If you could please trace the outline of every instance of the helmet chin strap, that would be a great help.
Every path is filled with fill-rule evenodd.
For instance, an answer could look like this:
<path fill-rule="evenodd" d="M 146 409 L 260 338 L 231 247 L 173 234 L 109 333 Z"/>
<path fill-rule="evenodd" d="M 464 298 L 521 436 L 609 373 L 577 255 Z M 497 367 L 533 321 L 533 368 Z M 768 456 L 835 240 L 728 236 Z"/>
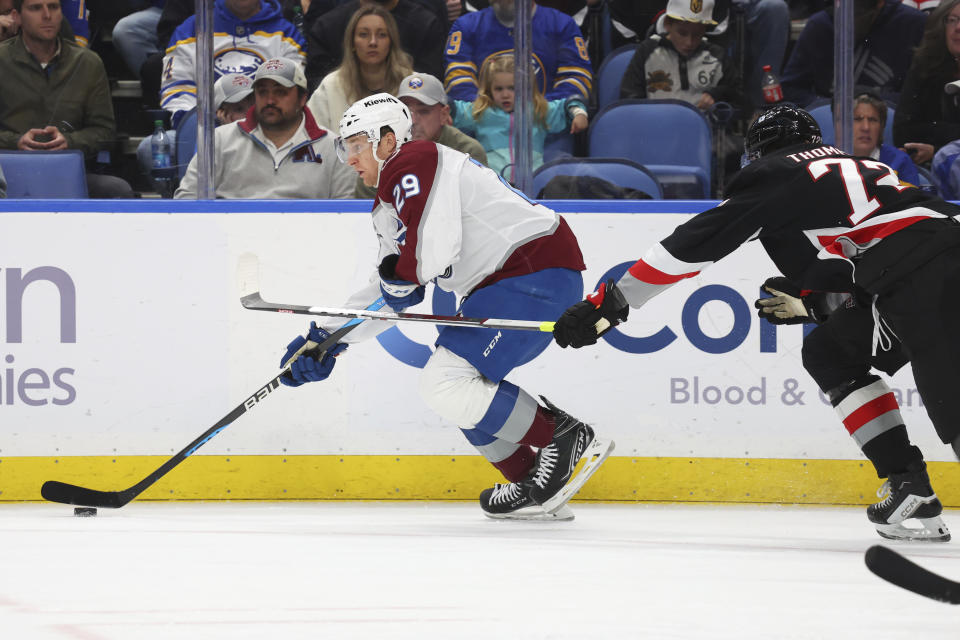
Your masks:
<path fill-rule="evenodd" d="M 384 163 L 399 152 L 400 145 L 398 141 L 394 150 L 390 155 L 383 159 L 379 158 L 378 150 L 380 139 L 375 142 L 371 142 L 373 150 L 373 156 L 377 163 L 377 185 L 379 185 L 380 177 Z"/>

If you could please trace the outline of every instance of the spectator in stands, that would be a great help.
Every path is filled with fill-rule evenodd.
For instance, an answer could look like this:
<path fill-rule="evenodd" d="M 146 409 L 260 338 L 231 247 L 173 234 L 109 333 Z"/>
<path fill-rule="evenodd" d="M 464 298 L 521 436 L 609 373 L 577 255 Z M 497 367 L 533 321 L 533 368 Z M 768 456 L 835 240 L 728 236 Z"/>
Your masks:
<path fill-rule="evenodd" d="M 398 28 L 400 47 L 411 56 L 413 63 L 412 69 L 440 76 L 442 72 L 443 62 L 442 52 L 446 34 L 445 21 L 414 0 L 351 0 L 308 21 L 307 32 L 308 49 L 307 74 L 310 89 L 317 87 L 322 79 L 339 65 L 345 57 L 344 36 L 351 18 L 361 6 L 373 3 L 388 11 L 393 16 Z M 311 1 L 311 10 L 315 9 Z"/>
<path fill-rule="evenodd" d="M 141 67 L 139 72 L 144 102 L 147 108 L 159 108 L 159 101 L 163 60 L 167 49 L 171 44 L 173 33 L 181 24 L 194 14 L 195 8 L 195 0 L 166 0 L 159 18 L 156 28 L 157 41 L 160 51 L 148 55 Z"/>
<path fill-rule="evenodd" d="M 481 70 L 480 89 L 475 102 L 454 101 L 453 125 L 468 134 L 474 133 L 488 155 L 488 166 L 507 179 L 513 181 L 513 154 L 511 148 L 511 133 L 513 129 L 513 111 L 515 103 L 514 76 L 515 62 L 512 54 L 488 57 Z M 577 96 L 552 100 L 548 102 L 538 88 L 534 86 L 533 105 L 534 123 L 532 135 L 533 157 L 533 170 L 542 165 L 544 144 L 547 133 L 560 133 L 566 131 L 573 134 L 586 129 L 588 125 L 586 106 Z"/>
<path fill-rule="evenodd" d="M 669 0 L 663 22 L 665 37 L 655 34 L 639 45 L 623 77 L 620 93 L 621 98 L 679 99 L 690 103 L 702 110 L 707 110 L 719 101 L 734 103 L 739 101 L 739 87 L 734 68 L 719 45 L 710 43 L 703 37 L 709 26 L 715 24 L 712 18 L 713 0 L 704 0 L 696 5 L 687 0 Z"/>
<path fill-rule="evenodd" d="M 216 111 L 216 120 L 218 125 L 232 123 L 245 118 L 249 109 L 254 104 L 253 91 L 253 80 L 248 76 L 240 74 L 227 74 L 220 77 L 214 85 L 214 107 Z"/>
<path fill-rule="evenodd" d="M 869 90 L 881 97 L 897 103 L 915 47 L 920 43 L 927 17 L 923 12 L 905 6 L 897 0 L 854 0 L 856 47 L 854 53 L 854 67 L 857 72 L 854 82 L 858 89 Z M 811 16 L 799 37 L 784 71 L 781 82 L 786 100 L 805 107 L 819 97 L 832 98 L 833 74 L 833 12 L 832 7 Z"/>
<path fill-rule="evenodd" d="M 451 117 L 447 96 L 439 79 L 428 74 L 414 73 L 401 80 L 397 97 L 409 108 L 412 119 L 412 139 L 432 141 L 465 153 L 481 164 L 487 165 L 487 156 L 482 146 L 478 141 L 450 125 Z M 375 198 L 376 187 L 367 187 L 358 176 L 355 192 L 356 198 Z"/>
<path fill-rule="evenodd" d="M 113 28 L 111 36 L 113 45 L 129 69 L 135 76 L 139 77 L 143 65 L 149 56 L 158 54 L 160 50 L 160 44 L 157 35 L 157 26 L 159 22 L 164 4 L 164 0 L 149 0 L 146 7 L 129 14 L 120 19 Z M 145 2 L 137 2 L 133 4 L 139 5 Z"/>
<path fill-rule="evenodd" d="M 294 26 L 280 15 L 281 10 L 277 0 L 214 0 L 214 44 L 215 58 L 212 62 L 215 79 L 226 73 L 253 74 L 264 60 L 275 58 L 305 59 L 304 42 Z M 177 28 L 173 35 L 163 63 L 161 106 L 171 113 L 174 127 L 185 112 L 196 106 L 196 81 L 195 77 L 196 31 L 195 17 L 191 16 Z"/>
<path fill-rule="evenodd" d="M 960 95 L 952 90 L 952 84 L 960 75 L 960 0 L 948 0 L 941 3 L 929 18 L 921 42 L 914 55 L 894 117 L 894 143 L 912 153 L 914 162 L 919 164 L 929 162 L 938 150 L 954 140 L 960 139 Z"/>
<path fill-rule="evenodd" d="M 6 40 L 15 36 L 19 33 L 20 28 L 19 13 L 14 10 L 14 5 L 13 0 L 0 0 L 0 41 Z"/>
<path fill-rule="evenodd" d="M 352 197 L 354 189 L 354 174 L 351 168 L 337 160 L 333 134 L 316 124 L 307 106 L 307 82 L 299 61 L 283 58 L 267 60 L 258 67 L 253 84 L 255 102 L 246 119 L 215 128 L 214 178 L 216 198 L 302 198 L 319 199 Z M 197 159 L 195 155 L 190 164 L 174 198 L 195 198 L 197 186 Z"/>
<path fill-rule="evenodd" d="M 451 125 L 451 115 L 447 97 L 440 80 L 431 75 L 423 73 L 415 73 L 404 78 L 400 85 L 397 97 L 410 109 L 412 120 L 412 140 L 429 140 L 452 148 L 470 156 L 482 164 L 487 164 L 487 155 L 481 144 L 475 139 L 465 134 Z"/>
<path fill-rule="evenodd" d="M 886 102 L 871 94 L 861 94 L 855 98 L 853 117 L 853 143 L 854 155 L 870 157 L 881 162 L 894 169 L 902 181 L 915 185 L 919 183 L 918 169 L 907 153 L 883 141 L 883 132 L 886 125 L 888 108 Z"/>
<path fill-rule="evenodd" d="M 538 87 L 547 100 L 575 97 L 586 102 L 592 87 L 592 69 L 584 40 L 578 27 L 571 17 L 554 9 L 533 5 L 532 10 L 532 48 L 534 55 L 534 70 Z M 493 56 L 513 52 L 513 29 L 515 17 L 514 0 L 491 0 L 490 8 L 465 14 L 454 23 L 447 41 L 444 85 L 449 96 L 457 100 L 472 101 L 477 97 L 478 86 L 477 71 Z"/>
<path fill-rule="evenodd" d="M 376 4 L 369 4 L 360 7 L 349 20 L 342 38 L 343 50 L 348 52 L 335 70 L 325 76 L 307 103 L 318 124 L 331 130 L 338 130 L 340 119 L 346 109 L 361 98 L 378 93 L 394 93 L 404 77 L 413 71 L 411 57 L 401 49 L 397 25 L 389 11 Z"/>
<path fill-rule="evenodd" d="M 14 0 L 0 0 L 0 42 L 18 35 L 20 31 L 20 23 L 19 14 L 14 8 Z M 61 23 L 60 37 L 71 41 L 76 41 L 72 28 L 67 20 L 62 20 Z"/>
<path fill-rule="evenodd" d="M 115 139 L 115 124 L 108 80 L 102 61 L 96 54 L 58 35 L 63 17 L 58 0 L 13 0 L 21 25 L 20 34 L 0 45 L 0 126 L 0 148 L 28 151 L 81 149 L 89 159 Z M 119 177 L 87 173 L 90 198 L 134 197 L 130 185 Z"/>

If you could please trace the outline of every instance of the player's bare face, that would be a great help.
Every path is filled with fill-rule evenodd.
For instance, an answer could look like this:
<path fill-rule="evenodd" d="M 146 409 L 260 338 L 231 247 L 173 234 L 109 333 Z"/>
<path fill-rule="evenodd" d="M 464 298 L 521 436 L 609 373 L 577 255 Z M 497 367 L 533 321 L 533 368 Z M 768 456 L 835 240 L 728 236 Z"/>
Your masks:
<path fill-rule="evenodd" d="M 412 139 L 417 140 L 423 140 L 436 141 L 445 122 L 448 110 L 443 104 L 426 105 L 414 98 L 400 98 L 410 111 L 412 118 Z"/>
<path fill-rule="evenodd" d="M 665 20 L 665 28 L 667 32 L 666 37 L 680 54 L 685 57 L 689 57 L 697 49 L 706 30 L 706 25 L 673 20 Z"/>
<path fill-rule="evenodd" d="M 261 79 L 254 84 L 255 111 L 257 119 L 261 127 L 267 130 L 271 129 L 280 130 L 299 124 L 306 99 L 305 95 L 301 96 L 296 86 L 290 87 L 285 87 L 270 79 Z"/>
<path fill-rule="evenodd" d="M 374 15 L 366 15 L 358 21 L 354 34 L 354 47 L 358 61 L 363 65 L 381 65 L 386 59 L 390 50 L 391 42 L 386 24 L 380 16 Z"/>
<path fill-rule="evenodd" d="M 944 23 L 947 49 L 952 56 L 956 58 L 960 58 L 960 5 L 956 5 L 944 19 Z"/>
<path fill-rule="evenodd" d="M 502 72 L 494 73 L 491 81 L 490 92 L 495 105 L 507 112 L 512 112 L 515 104 L 514 77 L 513 73 Z"/>
<path fill-rule="evenodd" d="M 854 111 L 854 154 L 860 156 L 869 156 L 880 143 L 881 127 L 879 114 L 873 106 L 866 104 L 857 104 Z"/>
<path fill-rule="evenodd" d="M 372 187 L 377 185 L 378 175 L 378 162 L 374 157 L 372 144 L 366 134 L 360 133 L 342 141 L 343 153 L 346 158 L 345 163 L 353 168 L 366 186 Z"/>
<path fill-rule="evenodd" d="M 24 35 L 27 39 L 41 41 L 53 41 L 58 35 L 62 20 L 62 14 L 59 0 L 24 0 L 20 13 L 21 28 Z"/>

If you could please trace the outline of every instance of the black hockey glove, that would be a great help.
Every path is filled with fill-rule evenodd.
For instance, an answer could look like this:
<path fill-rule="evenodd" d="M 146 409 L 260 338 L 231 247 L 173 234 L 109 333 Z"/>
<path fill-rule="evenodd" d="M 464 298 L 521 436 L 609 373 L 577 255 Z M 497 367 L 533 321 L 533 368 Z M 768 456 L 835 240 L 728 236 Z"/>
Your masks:
<path fill-rule="evenodd" d="M 587 299 L 568 308 L 555 324 L 553 334 L 558 345 L 563 348 L 569 346 L 576 348 L 595 344 L 598 338 L 620 323 L 627 320 L 630 307 L 612 279 L 605 283 L 601 284 L 597 291 L 587 296 Z"/>
<path fill-rule="evenodd" d="M 770 297 L 757 299 L 754 306 L 758 309 L 758 317 L 765 319 L 774 325 L 785 325 L 800 324 L 819 321 L 810 304 L 811 300 L 802 295 L 802 291 L 785 277 L 772 277 L 767 279 L 761 288 L 772 296 Z"/>

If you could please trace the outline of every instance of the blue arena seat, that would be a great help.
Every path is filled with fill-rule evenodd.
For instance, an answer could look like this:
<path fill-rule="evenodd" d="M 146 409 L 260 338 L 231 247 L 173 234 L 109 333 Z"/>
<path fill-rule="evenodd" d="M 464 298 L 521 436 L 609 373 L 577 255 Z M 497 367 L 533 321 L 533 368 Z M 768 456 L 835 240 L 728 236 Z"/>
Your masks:
<path fill-rule="evenodd" d="M 544 164 L 534 172 L 531 197 L 536 197 L 548 182 L 556 176 L 590 176 L 602 179 L 621 187 L 630 188 L 645 192 L 655 199 L 663 199 L 662 187 L 656 177 L 645 167 L 635 162 L 618 158 L 563 158 Z"/>
<path fill-rule="evenodd" d="M 619 99 L 621 82 L 625 72 L 637 48 L 637 44 L 628 44 L 611 51 L 604 59 L 596 73 L 595 78 L 597 109 L 600 110 Z"/>
<path fill-rule="evenodd" d="M 66 199 L 75 198 L 84 199 L 88 197 L 84 156 L 82 151 L 75 149 L 58 151 L 16 151 L 10 150 L 0 151 L 0 162 L 7 184 L 7 197 L 29 199 Z"/>
<path fill-rule="evenodd" d="M 543 161 L 548 162 L 558 159 L 572 157 L 574 153 L 574 136 L 567 131 L 554 134 L 548 134 L 544 142 Z"/>
<path fill-rule="evenodd" d="M 710 127 L 706 119 L 696 107 L 680 100 L 620 100 L 605 107 L 593 118 L 588 133 L 588 157 L 624 158 L 641 164 L 657 177 L 661 184 L 666 198 L 711 198 L 712 143 Z"/>

